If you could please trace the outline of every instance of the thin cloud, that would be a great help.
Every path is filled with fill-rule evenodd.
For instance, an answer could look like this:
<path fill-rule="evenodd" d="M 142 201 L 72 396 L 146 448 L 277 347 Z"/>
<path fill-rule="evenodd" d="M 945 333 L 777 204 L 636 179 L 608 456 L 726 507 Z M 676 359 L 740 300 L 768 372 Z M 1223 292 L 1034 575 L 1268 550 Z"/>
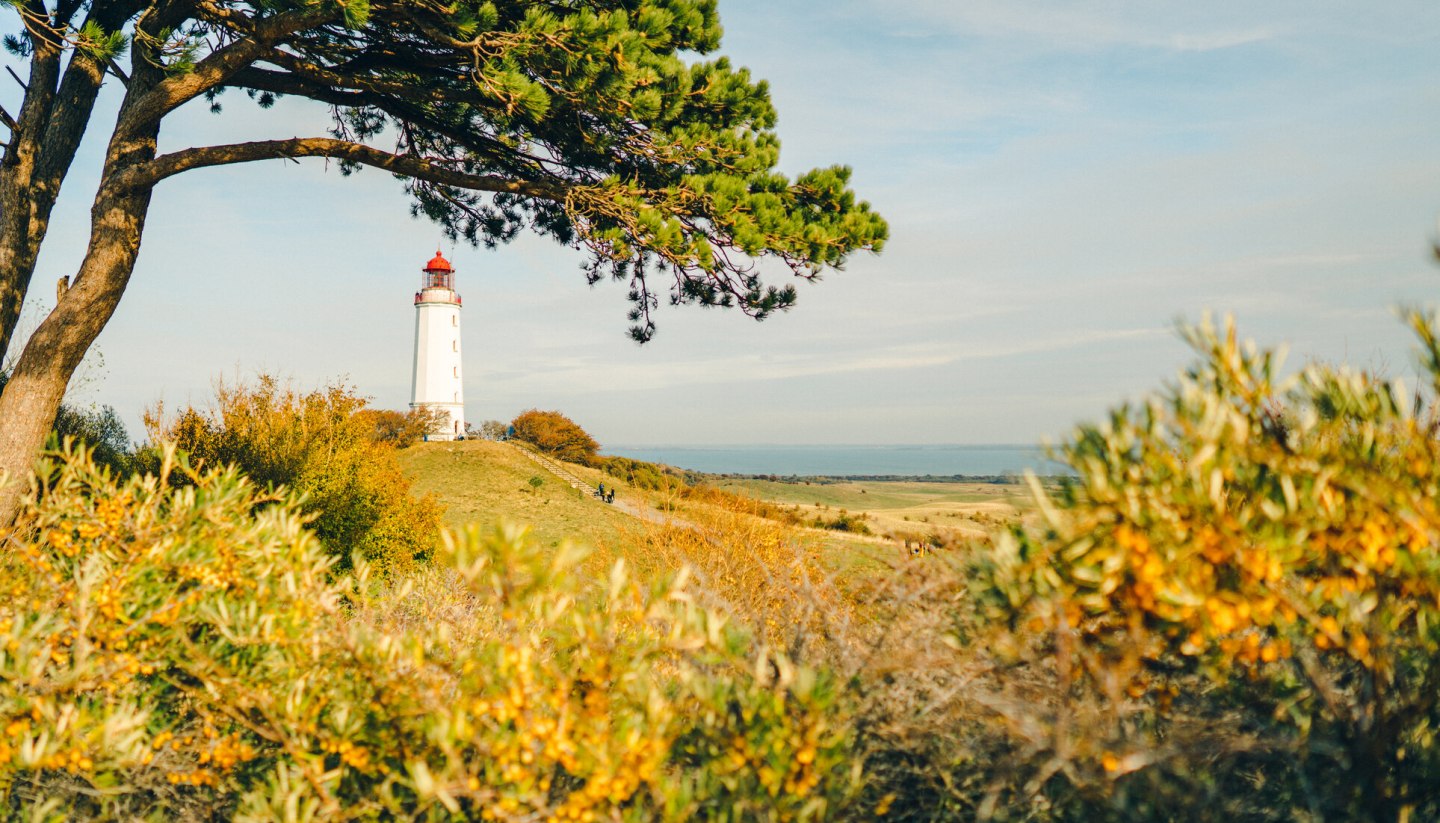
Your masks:
<path fill-rule="evenodd" d="M 911 371 L 948 366 L 964 362 L 996 360 L 1054 352 L 1071 351 L 1106 343 L 1160 338 L 1173 333 L 1165 327 L 1098 330 L 1009 343 L 968 346 L 951 342 L 892 347 L 881 352 L 863 352 L 846 355 L 812 355 L 775 358 L 760 355 L 663 364 L 651 363 L 621 364 L 599 362 L 595 357 L 572 357 L 558 363 L 553 360 L 531 363 L 517 362 L 502 370 L 492 370 L 476 375 L 481 381 L 502 383 L 514 390 L 577 393 L 670 389 L 701 385 L 774 381 L 878 371 Z"/>
<path fill-rule="evenodd" d="M 936 0 L 910 0 L 901 3 L 869 1 L 873 11 L 900 15 L 907 23 L 923 24 L 923 29 L 901 28 L 897 36 L 915 38 L 949 33 L 982 38 L 1026 41 L 1033 46 L 1055 51 L 1080 52 L 1119 47 L 1131 47 L 1191 52 L 1207 52 L 1263 42 L 1276 38 L 1274 28 L 1250 25 L 1233 27 L 1212 20 L 1223 15 L 1211 11 L 1201 20 L 1177 20 L 1171 9 L 1147 18 L 1131 6 L 1071 2 L 1040 7 L 1003 2 Z"/>
<path fill-rule="evenodd" d="M 1207 52 L 1221 50 L 1268 41 L 1276 37 L 1275 32 L 1265 28 L 1246 31 L 1218 32 L 1203 34 L 1177 34 L 1170 37 L 1169 46 L 1176 51 L 1191 52 Z"/>

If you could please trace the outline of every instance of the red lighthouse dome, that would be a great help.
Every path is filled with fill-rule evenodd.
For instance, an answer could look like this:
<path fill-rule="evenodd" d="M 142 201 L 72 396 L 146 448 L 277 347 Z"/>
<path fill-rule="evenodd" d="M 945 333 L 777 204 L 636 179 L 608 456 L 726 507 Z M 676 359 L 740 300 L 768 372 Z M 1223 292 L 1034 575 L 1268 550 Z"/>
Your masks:
<path fill-rule="evenodd" d="M 429 272 L 453 272 L 453 268 L 450 262 L 444 258 L 438 249 L 435 255 L 426 266 L 424 271 Z"/>

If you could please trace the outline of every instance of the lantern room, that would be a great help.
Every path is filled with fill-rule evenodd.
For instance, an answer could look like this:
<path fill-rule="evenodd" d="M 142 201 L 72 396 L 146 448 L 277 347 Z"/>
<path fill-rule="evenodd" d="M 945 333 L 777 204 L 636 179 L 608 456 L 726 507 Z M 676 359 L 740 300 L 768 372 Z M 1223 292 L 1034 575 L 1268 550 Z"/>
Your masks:
<path fill-rule="evenodd" d="M 453 290 L 453 268 L 449 261 L 445 259 L 438 249 L 435 255 L 424 268 L 423 272 L 422 289 L 442 289 Z"/>

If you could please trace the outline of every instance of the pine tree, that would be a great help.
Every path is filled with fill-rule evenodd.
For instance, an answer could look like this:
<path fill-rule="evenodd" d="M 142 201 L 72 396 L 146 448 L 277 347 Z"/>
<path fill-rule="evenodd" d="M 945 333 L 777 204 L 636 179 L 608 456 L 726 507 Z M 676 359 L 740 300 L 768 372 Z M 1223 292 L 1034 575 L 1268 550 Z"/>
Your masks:
<path fill-rule="evenodd" d="M 0 397 L 0 470 L 15 478 L 26 473 L 75 367 L 115 310 L 134 269 L 152 193 L 163 180 L 194 169 L 273 158 L 331 157 L 348 173 L 369 165 L 404 177 L 416 212 L 437 221 L 450 236 L 493 247 L 527 229 L 585 251 L 589 281 L 613 277 L 629 284 L 631 335 L 643 342 L 655 332 L 652 313 L 662 301 L 732 307 L 760 319 L 795 304 L 795 287 L 764 280 L 758 263 L 773 259 L 801 278 L 814 279 L 858 250 L 880 250 L 887 224 L 851 191 L 846 167 L 822 168 L 789 179 L 775 170 L 780 149 L 767 85 L 723 58 L 701 59 L 719 48 L 721 30 L 715 0 L 579 0 L 546 4 L 513 0 L 1 0 L 19 15 L 19 28 L 4 39 L 8 49 L 30 63 L 23 102 L 14 114 L 0 110 L 9 134 L 0 166 L 0 358 L 4 358 L 61 185 L 91 118 L 102 81 L 114 76 L 126 90 L 108 140 L 86 257 L 56 306 L 16 359 L 11 383 Z M 156 142 L 166 115 L 201 97 L 217 110 L 238 92 L 266 108 L 282 95 L 312 99 L 333 114 L 325 135 L 199 146 L 159 155 Z M 10 519 L 16 491 L 0 492 L 0 521 Z"/>

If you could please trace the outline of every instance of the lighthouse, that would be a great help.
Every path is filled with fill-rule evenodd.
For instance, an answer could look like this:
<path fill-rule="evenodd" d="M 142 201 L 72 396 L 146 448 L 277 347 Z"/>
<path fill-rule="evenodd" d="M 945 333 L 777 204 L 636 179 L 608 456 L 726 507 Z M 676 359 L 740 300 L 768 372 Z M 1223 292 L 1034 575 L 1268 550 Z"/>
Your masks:
<path fill-rule="evenodd" d="M 463 380 L 461 367 L 460 322 L 461 299 L 454 289 L 454 269 L 438 250 L 423 270 L 421 290 L 414 297 L 416 317 L 411 409 L 425 408 L 444 412 L 442 423 L 426 438 L 432 440 L 460 440 L 464 434 Z"/>

